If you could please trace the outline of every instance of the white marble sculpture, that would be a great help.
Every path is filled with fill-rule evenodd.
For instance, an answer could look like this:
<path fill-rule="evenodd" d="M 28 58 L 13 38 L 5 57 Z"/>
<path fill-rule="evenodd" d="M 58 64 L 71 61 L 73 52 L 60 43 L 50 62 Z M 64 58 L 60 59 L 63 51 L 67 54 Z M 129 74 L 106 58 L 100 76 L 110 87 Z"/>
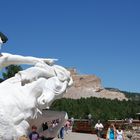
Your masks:
<path fill-rule="evenodd" d="M 33 66 L 25 70 L 19 72 L 13 77 L 1 83 L 0 84 L 0 140 L 17 140 L 19 136 L 20 136 L 27 133 L 27 130 L 29 126 L 28 121 L 29 119 L 33 119 L 38 116 L 37 115 L 37 114 L 42 112 L 40 111 L 45 108 L 50 106 L 50 105 L 56 98 L 60 98 L 67 89 L 69 87 L 72 85 L 73 81 L 70 75 L 70 72 L 68 71 L 64 68 L 60 66 L 54 64 L 55 60 L 56 59 L 48 59 L 31 57 L 27 57 L 19 55 L 14 55 L 6 53 L 2 53 L 0 57 L 0 68 L 6 67 L 7 66 L 11 64 L 28 64 L 33 65 Z"/>

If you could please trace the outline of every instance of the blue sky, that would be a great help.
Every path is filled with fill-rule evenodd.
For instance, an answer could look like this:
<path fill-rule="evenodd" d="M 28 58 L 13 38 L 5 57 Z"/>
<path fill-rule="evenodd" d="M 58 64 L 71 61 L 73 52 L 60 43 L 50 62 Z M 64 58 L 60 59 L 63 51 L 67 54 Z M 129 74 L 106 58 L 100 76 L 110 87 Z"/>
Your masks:
<path fill-rule="evenodd" d="M 140 92 L 140 21 L 140 0 L 67 0 L 4 0 L 0 0 L 0 9 L 1 13 L 0 22 L 0 31 L 4 32 L 8 37 L 9 39 L 1 51 L 15 54 L 26 55 L 30 55 L 38 57 L 46 57 L 57 58 L 60 60 L 56 63 L 66 67 L 75 67 L 80 74 L 94 74 L 102 79 L 102 85 L 105 87 L 109 87 L 120 88 L 118 89 L 134 92 Z"/>

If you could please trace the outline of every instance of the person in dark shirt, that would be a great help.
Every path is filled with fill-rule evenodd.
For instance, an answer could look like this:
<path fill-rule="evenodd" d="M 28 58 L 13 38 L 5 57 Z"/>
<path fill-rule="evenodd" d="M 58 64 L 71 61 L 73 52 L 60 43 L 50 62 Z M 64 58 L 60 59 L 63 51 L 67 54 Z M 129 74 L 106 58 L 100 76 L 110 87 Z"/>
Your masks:
<path fill-rule="evenodd" d="M 47 122 L 44 122 L 42 125 L 43 131 L 47 130 L 48 129 L 48 125 Z"/>
<path fill-rule="evenodd" d="M 39 135 L 37 131 L 37 127 L 36 126 L 32 126 L 32 131 L 29 135 L 29 139 L 32 140 L 39 140 Z"/>

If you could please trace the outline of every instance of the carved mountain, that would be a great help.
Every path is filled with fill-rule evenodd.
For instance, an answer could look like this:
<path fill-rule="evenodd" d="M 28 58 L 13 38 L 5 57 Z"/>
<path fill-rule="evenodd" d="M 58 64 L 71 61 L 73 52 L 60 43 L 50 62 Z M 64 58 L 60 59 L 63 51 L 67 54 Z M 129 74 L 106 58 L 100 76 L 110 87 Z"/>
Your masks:
<path fill-rule="evenodd" d="M 116 90 L 108 90 L 103 87 L 101 83 L 101 79 L 95 75 L 82 75 L 77 73 L 76 70 L 77 69 L 69 69 L 69 71 L 70 71 L 74 82 L 72 87 L 68 89 L 67 93 L 62 96 L 65 98 L 77 99 L 84 98 L 93 97 L 102 98 L 113 99 L 124 100 L 128 100 L 123 93 L 122 93 L 118 90 L 114 91 Z"/>

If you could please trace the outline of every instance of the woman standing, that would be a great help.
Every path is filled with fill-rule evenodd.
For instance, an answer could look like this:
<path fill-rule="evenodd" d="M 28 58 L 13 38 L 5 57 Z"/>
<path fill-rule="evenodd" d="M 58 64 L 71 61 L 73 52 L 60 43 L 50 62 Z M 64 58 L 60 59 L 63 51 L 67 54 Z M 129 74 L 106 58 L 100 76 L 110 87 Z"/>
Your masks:
<path fill-rule="evenodd" d="M 116 132 L 117 140 L 124 140 L 124 133 L 122 129 L 121 128 L 120 126 Z"/>
<path fill-rule="evenodd" d="M 114 124 L 111 124 L 108 129 L 107 132 L 107 140 L 115 140 L 116 134 L 116 130 Z"/>

